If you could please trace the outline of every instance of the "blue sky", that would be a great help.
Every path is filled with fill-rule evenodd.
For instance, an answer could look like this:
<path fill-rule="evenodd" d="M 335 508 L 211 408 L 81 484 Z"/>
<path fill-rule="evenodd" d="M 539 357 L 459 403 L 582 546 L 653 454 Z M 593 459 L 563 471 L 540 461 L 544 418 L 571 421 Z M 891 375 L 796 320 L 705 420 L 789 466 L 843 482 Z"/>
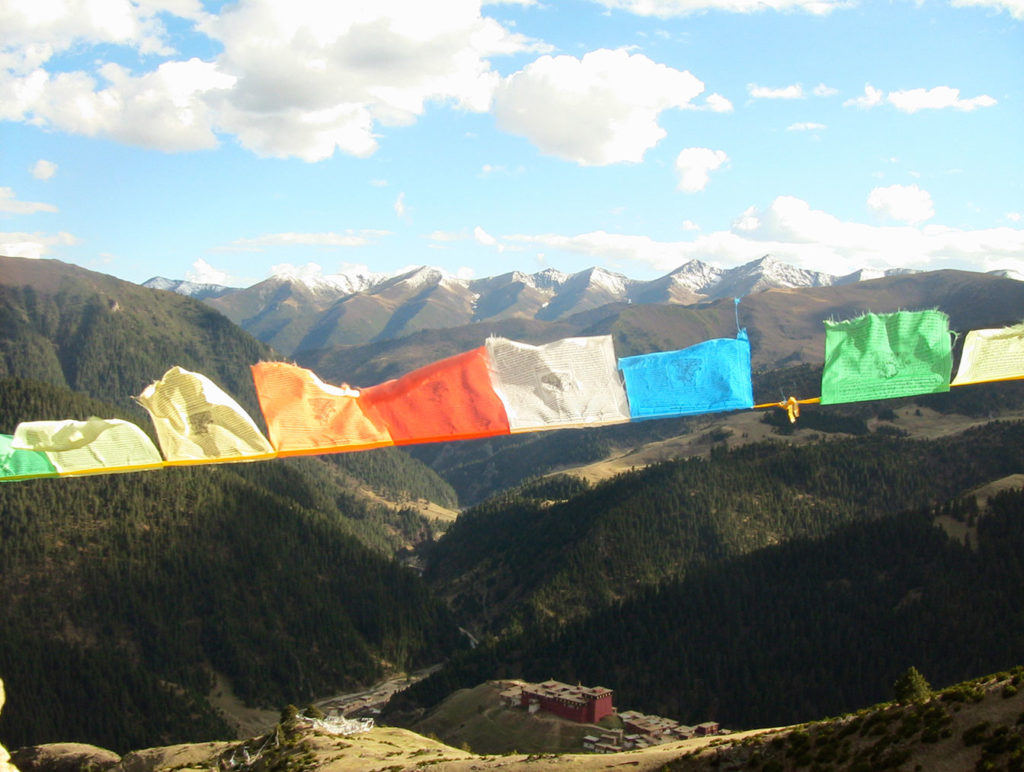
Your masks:
<path fill-rule="evenodd" d="M 553 268 L 570 272 L 597 265 L 640 279 L 655 278 L 694 258 L 727 268 L 767 255 L 801 267 L 841 274 L 862 268 L 1024 269 L 1024 0 L 846 2 L 835 0 L 539 0 L 535 2 L 254 0 L 226 3 L 179 0 L 0 0 L 0 254 L 58 259 L 139 282 L 155 275 L 246 286 L 284 270 L 324 275 L 355 270 L 389 274 L 412 265 L 432 265 L 464 277 Z"/>

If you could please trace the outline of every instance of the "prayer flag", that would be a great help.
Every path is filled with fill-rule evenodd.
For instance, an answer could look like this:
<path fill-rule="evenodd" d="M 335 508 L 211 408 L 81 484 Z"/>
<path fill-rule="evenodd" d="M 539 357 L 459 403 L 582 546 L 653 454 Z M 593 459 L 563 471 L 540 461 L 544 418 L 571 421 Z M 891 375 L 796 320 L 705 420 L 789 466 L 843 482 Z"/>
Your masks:
<path fill-rule="evenodd" d="M 840 322 L 826 322 L 825 361 L 822 379 L 821 404 L 834 404 L 901 397 L 949 391 L 952 364 L 951 339 L 946 314 L 936 310 L 913 312 L 904 311 L 888 314 L 867 314 L 857 319 Z"/>
<path fill-rule="evenodd" d="M 253 420 L 233 399 L 205 376 L 175 366 L 166 372 L 163 379 L 148 386 L 137 399 L 151 415 L 162 450 L 169 463 L 182 464 L 227 461 L 247 461 L 273 457 L 274 451 Z"/>
<path fill-rule="evenodd" d="M 405 444 L 475 438 L 508 434 L 509 426 L 504 407 L 492 388 L 486 352 L 483 346 L 418 369 L 400 378 L 361 390 L 359 404 L 373 423 L 386 427 L 395 444 Z"/>
<path fill-rule="evenodd" d="M 512 432 L 519 432 L 621 423 L 629 420 L 630 414 L 625 392 L 618 370 L 611 335 L 562 339 L 548 344 L 536 346 L 496 337 L 489 338 L 486 344 L 493 371 L 494 388 L 505 407 Z"/>
<path fill-rule="evenodd" d="M 11 445 L 14 438 L 10 435 L 0 434 L 0 482 L 42 477 L 57 477 L 57 471 L 45 453 L 15 448 Z"/>
<path fill-rule="evenodd" d="M 85 421 L 72 420 L 24 422 L 17 425 L 11 445 L 15 449 L 45 453 L 59 475 L 81 475 L 133 471 L 163 467 L 163 459 L 147 435 L 135 424 L 122 420 L 91 417 Z"/>
<path fill-rule="evenodd" d="M 753 407 L 749 339 L 744 329 L 734 338 L 708 340 L 682 350 L 652 353 L 619 359 L 632 419 L 659 418 L 735 410 Z"/>
<path fill-rule="evenodd" d="M 313 371 L 283 362 L 259 362 L 251 367 L 257 393 L 271 443 L 281 456 L 322 453 L 373 448 L 394 444 L 386 428 L 371 421 L 364 412 L 359 400 L 360 391 L 345 386 L 339 387 L 324 383 Z"/>
<path fill-rule="evenodd" d="M 960 385 L 1014 379 L 1024 376 L 1024 322 L 1007 328 L 978 330 L 968 332 L 965 339 L 959 367 L 953 385 Z"/>

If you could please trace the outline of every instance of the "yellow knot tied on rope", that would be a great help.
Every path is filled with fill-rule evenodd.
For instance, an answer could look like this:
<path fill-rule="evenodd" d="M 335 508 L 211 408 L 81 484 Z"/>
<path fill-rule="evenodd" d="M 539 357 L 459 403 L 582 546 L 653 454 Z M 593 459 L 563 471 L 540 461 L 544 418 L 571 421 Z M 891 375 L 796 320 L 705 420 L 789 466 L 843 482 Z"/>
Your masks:
<path fill-rule="evenodd" d="M 791 396 L 786 401 L 778 403 L 778 407 L 786 410 L 790 423 L 794 423 L 800 414 L 800 403 L 795 397 Z"/>

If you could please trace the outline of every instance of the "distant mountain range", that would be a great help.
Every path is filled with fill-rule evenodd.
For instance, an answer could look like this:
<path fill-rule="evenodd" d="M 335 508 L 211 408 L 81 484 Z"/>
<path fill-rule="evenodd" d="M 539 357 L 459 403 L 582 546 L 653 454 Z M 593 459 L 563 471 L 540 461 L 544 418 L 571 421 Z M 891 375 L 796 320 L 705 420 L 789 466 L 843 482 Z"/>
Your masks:
<path fill-rule="evenodd" d="M 882 272 L 864 270 L 841 276 L 797 268 L 766 256 L 741 266 L 727 270 L 694 259 L 656 280 L 640 281 L 596 267 L 572 274 L 550 269 L 531 274 L 516 271 L 482 279 L 459 279 L 438 268 L 419 267 L 394 275 L 366 273 L 318 277 L 314 280 L 292 274 L 279 274 L 248 288 L 240 289 L 154 277 L 143 284 L 147 287 L 168 290 L 204 300 L 257 337 L 285 354 L 393 339 L 423 330 L 456 327 L 481 322 L 519 318 L 554 322 L 611 303 L 671 304 L 688 305 L 751 294 L 770 289 L 838 286 L 911 271 L 899 269 Z"/>

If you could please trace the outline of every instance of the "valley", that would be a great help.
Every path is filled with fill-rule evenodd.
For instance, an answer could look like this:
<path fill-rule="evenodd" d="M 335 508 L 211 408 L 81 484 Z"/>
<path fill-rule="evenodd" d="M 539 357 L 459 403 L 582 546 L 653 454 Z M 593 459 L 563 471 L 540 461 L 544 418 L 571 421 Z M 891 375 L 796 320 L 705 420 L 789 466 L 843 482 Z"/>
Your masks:
<path fill-rule="evenodd" d="M 300 730 L 284 754 L 310 754 L 324 765 L 496 767 L 511 758 L 459 751 L 397 727 L 415 727 L 456 746 L 481 741 L 428 723 L 449 697 L 508 679 L 603 684 L 627 707 L 694 725 L 711 719 L 737 731 L 714 745 L 651 749 L 621 762 L 639 768 L 698 768 L 726 755 L 754 768 L 796 768 L 802 742 L 828 755 L 810 728 L 790 729 L 780 746 L 745 739 L 760 726 L 811 726 L 827 715 L 848 716 L 891 698 L 892 681 L 912 663 L 942 690 L 984 673 L 1016 672 L 1024 629 L 1014 601 L 1023 581 L 1024 388 L 1011 383 L 957 388 L 946 394 L 804 409 L 794 425 L 777 408 L 262 462 L 0 485 L 0 588 L 5 594 L 0 664 L 9 702 L 0 716 L 0 743 L 13 748 L 63 741 L 92 743 L 119 753 L 203 741 L 238 750 L 240 737 L 264 737 L 288 704 L 383 708 L 375 732 L 342 740 Z M 132 396 L 174 362 L 210 372 L 263 424 L 247 368 L 256 361 L 284 356 L 199 301 L 55 263 L 0 257 L 0 433 L 10 433 L 18 421 L 109 415 L 144 422 Z M 582 295 L 549 319 L 515 308 L 454 327 L 431 327 L 452 284 L 419 277 L 419 293 L 405 297 L 402 280 L 385 285 L 397 319 L 377 317 L 377 333 L 359 342 L 332 342 L 328 319 L 355 321 L 358 291 L 347 291 L 345 308 L 291 330 L 319 325 L 319 346 L 288 353 L 329 381 L 374 384 L 479 344 L 493 332 L 536 343 L 573 335 L 611 335 L 621 354 L 668 350 L 737 331 L 732 299 Z M 750 286 L 738 309 L 753 344 L 755 402 L 818 395 L 824 318 L 889 307 L 941 307 L 959 331 L 1016 322 L 1024 284 L 998 276 L 942 271 L 811 286 Z M 596 756 L 548 756 L 567 747 L 542 746 L 514 756 L 515 765 L 609 768 Z M 301 297 L 269 294 L 265 309 L 250 292 L 246 314 L 269 321 L 272 308 L 304 309 Z M 989 730 L 969 753 L 1000 746 Z M 613 286 L 591 272 L 578 286 Z M 869 750 L 850 735 L 849 758 Z"/>

